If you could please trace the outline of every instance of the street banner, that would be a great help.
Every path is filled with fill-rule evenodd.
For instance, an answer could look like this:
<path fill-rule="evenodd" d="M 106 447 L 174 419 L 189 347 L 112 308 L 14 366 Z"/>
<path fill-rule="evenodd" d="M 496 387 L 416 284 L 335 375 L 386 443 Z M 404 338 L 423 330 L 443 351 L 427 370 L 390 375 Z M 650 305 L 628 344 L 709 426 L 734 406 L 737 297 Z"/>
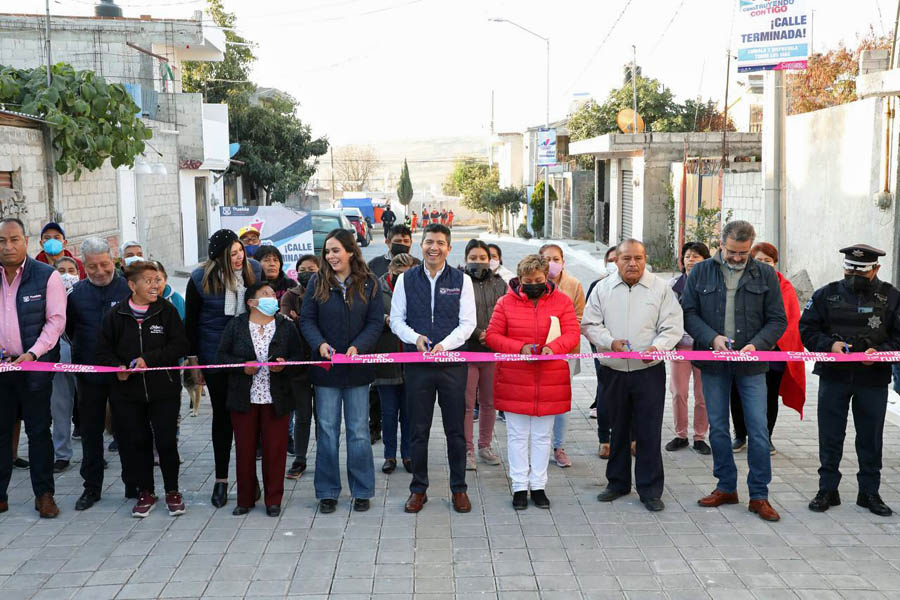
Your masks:
<path fill-rule="evenodd" d="M 770 70 L 806 69 L 812 37 L 812 18 L 810 13 L 808 0 L 732 0 L 738 2 L 738 13 L 735 26 L 738 72 Z"/>
<path fill-rule="evenodd" d="M 555 129 L 539 129 L 537 139 L 537 166 L 554 166 L 557 162 L 557 138 Z"/>
<path fill-rule="evenodd" d="M 301 255 L 314 253 L 311 218 L 310 213 L 289 208 L 279 204 L 271 206 L 220 206 L 221 227 L 237 232 L 243 227 L 250 225 L 260 231 L 260 245 L 275 245 L 280 251 L 284 259 L 284 271 L 289 277 L 296 278 L 295 264 Z"/>

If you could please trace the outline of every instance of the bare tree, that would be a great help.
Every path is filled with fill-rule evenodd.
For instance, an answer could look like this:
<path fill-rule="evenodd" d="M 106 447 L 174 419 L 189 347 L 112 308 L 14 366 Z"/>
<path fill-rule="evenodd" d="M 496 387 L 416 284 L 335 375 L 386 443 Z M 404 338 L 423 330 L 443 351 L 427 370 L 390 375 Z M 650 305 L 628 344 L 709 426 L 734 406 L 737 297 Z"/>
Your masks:
<path fill-rule="evenodd" d="M 334 169 L 336 178 L 345 191 L 362 191 L 366 189 L 370 180 L 381 164 L 376 150 L 369 146 L 345 146 L 335 150 L 334 163 Z"/>

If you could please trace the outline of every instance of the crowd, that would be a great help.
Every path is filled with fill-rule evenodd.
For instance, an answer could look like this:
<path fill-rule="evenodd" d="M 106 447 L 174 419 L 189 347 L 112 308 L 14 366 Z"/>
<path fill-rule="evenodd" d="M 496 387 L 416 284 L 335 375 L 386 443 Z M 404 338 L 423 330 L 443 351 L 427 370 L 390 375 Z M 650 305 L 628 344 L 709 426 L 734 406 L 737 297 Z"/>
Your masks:
<path fill-rule="evenodd" d="M 382 473 L 393 474 L 400 463 L 411 478 L 405 511 L 419 513 L 428 500 L 430 435 L 436 401 L 440 406 L 450 474 L 451 506 L 460 513 L 471 511 L 465 472 L 502 463 L 493 446 L 495 420 L 504 419 L 513 509 L 548 508 L 548 465 L 572 466 L 566 451 L 566 423 L 578 361 L 375 363 L 312 365 L 278 364 L 375 353 L 465 351 L 555 355 L 576 352 L 583 335 L 596 351 L 765 350 L 833 352 L 900 350 L 900 292 L 877 278 L 879 250 L 861 244 L 842 249 L 844 278 L 819 289 L 802 311 L 790 281 L 778 269 L 778 251 L 771 243 L 756 243 L 752 225 L 740 220 L 726 223 L 716 252 L 699 242 L 684 243 L 680 256 L 681 273 L 667 282 L 647 268 L 647 250 L 639 240 L 627 239 L 606 253 L 604 275 L 587 288 L 567 271 L 563 247 L 549 242 L 507 270 L 500 247 L 474 238 L 465 245 L 463 266 L 450 266 L 452 216 L 423 211 L 423 230 L 417 251 L 408 224 L 386 226 L 386 253 L 366 263 L 353 233 L 338 228 L 327 235 L 320 255 L 301 255 L 289 279 L 280 250 L 260 243 L 257 229 L 220 230 L 209 238 L 208 260 L 190 274 L 184 299 L 168 286 L 164 265 L 145 257 L 140 243 L 128 242 L 117 253 L 101 238 L 84 239 L 78 259 L 68 250 L 63 227 L 49 222 L 41 232 L 41 253 L 31 258 L 24 224 L 16 219 L 0 219 L 0 350 L 3 397 L 0 401 L 0 513 L 8 510 L 7 490 L 14 465 L 29 468 L 37 512 L 44 518 L 57 516 L 53 475 L 70 467 L 73 439 L 81 440 L 84 490 L 73 508 L 86 511 L 103 498 L 104 431 L 111 430 L 119 449 L 126 497 L 136 500 L 131 514 L 145 518 L 158 504 L 153 467 L 160 466 L 167 512 L 176 517 L 187 509 L 178 484 L 182 364 L 200 364 L 192 381 L 208 389 L 212 412 L 211 438 L 215 463 L 211 504 L 223 508 L 229 501 L 229 465 L 234 447 L 237 494 L 233 515 L 245 515 L 261 500 L 269 516 L 280 515 L 285 480 L 304 475 L 312 425 L 315 420 L 316 463 L 313 482 L 320 513 L 335 512 L 342 493 L 341 430 L 346 430 L 346 476 L 354 511 L 366 511 L 375 492 L 374 441 L 383 439 Z M 802 363 L 745 361 L 673 362 L 668 376 L 662 361 L 647 359 L 596 359 L 597 389 L 591 416 L 597 417 L 600 458 L 606 459 L 606 486 L 597 500 L 608 503 L 635 490 L 648 511 L 663 511 L 664 472 L 662 454 L 691 446 L 699 454 L 712 454 L 717 486 L 697 503 L 708 508 L 739 503 L 734 452 L 747 451 L 749 510 L 772 522 L 780 517 L 768 499 L 778 401 L 801 412 L 807 388 Z M 883 429 L 891 364 L 817 362 L 820 484 L 808 508 L 819 513 L 839 503 L 840 464 L 849 409 L 853 409 L 860 466 L 858 504 L 880 515 L 892 514 L 879 495 Z M 33 361 L 118 367 L 115 374 L 21 371 L 15 365 Z M 673 396 L 675 438 L 664 445 L 661 439 L 667 379 Z M 21 420 L 29 440 L 28 462 L 15 454 Z M 690 397 L 694 397 L 692 443 L 688 427 Z M 213 368 L 221 364 L 244 364 L 243 368 Z"/>

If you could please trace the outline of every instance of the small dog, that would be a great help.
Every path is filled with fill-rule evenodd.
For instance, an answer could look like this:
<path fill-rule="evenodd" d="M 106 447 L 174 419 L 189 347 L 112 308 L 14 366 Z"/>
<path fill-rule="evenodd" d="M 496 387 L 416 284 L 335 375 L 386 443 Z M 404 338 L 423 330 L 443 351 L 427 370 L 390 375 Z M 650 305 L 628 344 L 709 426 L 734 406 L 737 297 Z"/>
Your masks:
<path fill-rule="evenodd" d="M 199 415 L 201 396 L 206 394 L 204 392 L 204 387 L 200 382 L 200 372 L 196 369 L 187 369 L 182 371 L 182 386 L 189 394 L 191 409 L 191 416 L 195 417 Z M 198 361 L 196 357 L 189 357 L 184 361 L 184 366 L 194 366 L 198 365 Z"/>

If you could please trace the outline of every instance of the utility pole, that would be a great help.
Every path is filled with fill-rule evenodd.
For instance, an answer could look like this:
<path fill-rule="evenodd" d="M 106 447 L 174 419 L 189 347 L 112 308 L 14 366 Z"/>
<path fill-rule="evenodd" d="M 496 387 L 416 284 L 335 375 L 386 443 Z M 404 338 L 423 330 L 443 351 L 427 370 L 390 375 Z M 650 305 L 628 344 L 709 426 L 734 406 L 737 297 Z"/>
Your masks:
<path fill-rule="evenodd" d="M 637 133 L 638 116 L 637 109 L 637 91 L 636 84 L 637 86 L 636 63 L 636 46 L 632 44 L 633 51 L 632 74 L 633 102 L 633 110 L 632 133 Z"/>
<path fill-rule="evenodd" d="M 722 142 L 722 153 L 723 151 L 721 167 L 724 172 L 728 165 L 727 129 L 728 119 L 728 95 L 730 83 L 731 50 L 727 50 L 726 75 L 726 81 L 724 99 L 723 119 L 722 131 L 723 135 Z"/>
<path fill-rule="evenodd" d="M 47 86 L 50 87 L 51 83 L 51 51 L 50 28 L 50 0 L 46 0 L 45 5 L 46 14 L 45 27 L 46 44 L 47 66 Z"/>
<path fill-rule="evenodd" d="M 334 207 L 335 201 L 335 184 L 334 167 L 333 146 L 330 146 L 331 175 L 331 199 L 332 207 Z"/>

